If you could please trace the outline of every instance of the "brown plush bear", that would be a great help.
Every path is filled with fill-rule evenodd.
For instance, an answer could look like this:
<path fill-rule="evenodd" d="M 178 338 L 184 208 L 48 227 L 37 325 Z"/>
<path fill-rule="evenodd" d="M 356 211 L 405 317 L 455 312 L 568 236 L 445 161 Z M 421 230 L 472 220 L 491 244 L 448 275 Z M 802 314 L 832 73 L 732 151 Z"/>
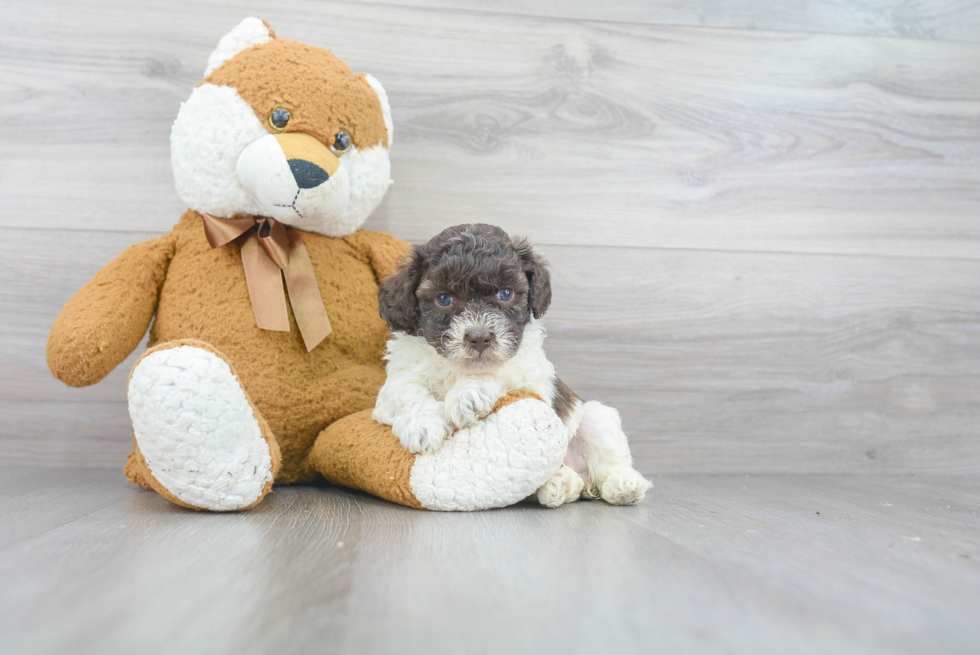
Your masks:
<path fill-rule="evenodd" d="M 47 354 L 53 375 L 72 386 L 96 384 L 135 349 L 154 317 L 149 348 L 132 369 L 128 393 L 135 443 L 125 470 L 131 480 L 185 507 L 214 510 L 240 510 L 259 503 L 273 485 L 309 482 L 321 477 L 409 505 L 437 509 L 473 509 L 510 504 L 533 492 L 560 466 L 567 438 L 549 405 L 524 393 L 511 396 L 453 448 L 425 456 L 405 452 L 389 430 L 369 418 L 384 375 L 382 359 L 387 331 L 377 309 L 378 281 L 393 271 L 408 245 L 388 235 L 359 229 L 390 186 L 391 117 L 386 93 L 374 77 L 354 73 L 331 52 L 276 37 L 265 22 L 250 17 L 223 38 L 209 60 L 205 77 L 181 108 L 171 134 L 172 160 L 178 192 L 190 209 L 168 235 L 132 246 L 104 268 L 64 306 L 51 331 Z M 484 461 L 479 450 L 463 447 L 474 440 L 531 455 L 532 465 Z"/>

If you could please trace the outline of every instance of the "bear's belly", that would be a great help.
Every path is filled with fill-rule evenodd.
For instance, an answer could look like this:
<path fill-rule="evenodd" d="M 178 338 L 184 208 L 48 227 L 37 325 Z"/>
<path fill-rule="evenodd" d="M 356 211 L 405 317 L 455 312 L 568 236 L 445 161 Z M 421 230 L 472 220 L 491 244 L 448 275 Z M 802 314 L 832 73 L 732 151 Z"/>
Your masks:
<path fill-rule="evenodd" d="M 307 352 L 290 310 L 290 332 L 267 331 L 256 328 L 238 245 L 233 243 L 212 250 L 199 229 L 181 229 L 183 222 L 177 227 L 178 239 L 161 293 L 157 312 L 150 336 L 150 346 L 179 339 L 194 339 L 210 343 L 229 360 L 250 399 L 270 425 L 283 453 L 282 482 L 295 481 L 300 477 L 299 466 L 319 432 L 334 421 L 356 411 L 373 406 L 374 398 L 384 379 L 382 356 L 388 327 L 378 315 L 377 300 L 378 284 L 373 271 L 344 240 L 303 233 L 314 269 L 333 332 L 311 352 Z"/>

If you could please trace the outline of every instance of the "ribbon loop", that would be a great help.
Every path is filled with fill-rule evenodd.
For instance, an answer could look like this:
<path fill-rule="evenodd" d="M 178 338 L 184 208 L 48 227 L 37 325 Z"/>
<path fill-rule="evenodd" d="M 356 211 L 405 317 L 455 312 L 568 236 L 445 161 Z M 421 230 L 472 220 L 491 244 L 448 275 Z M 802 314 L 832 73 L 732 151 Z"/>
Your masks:
<path fill-rule="evenodd" d="M 257 231 L 258 241 L 262 248 L 268 256 L 281 270 L 285 270 L 289 264 L 289 239 L 285 225 L 268 217 L 258 217 L 257 222 Z"/>
<path fill-rule="evenodd" d="M 332 332 L 309 255 L 299 234 L 271 217 L 243 217 L 221 218 L 202 213 L 205 235 L 212 249 L 240 239 L 241 256 L 257 328 L 275 331 L 290 331 L 286 294 L 283 288 L 283 276 L 286 282 L 294 315 L 308 353 Z"/>

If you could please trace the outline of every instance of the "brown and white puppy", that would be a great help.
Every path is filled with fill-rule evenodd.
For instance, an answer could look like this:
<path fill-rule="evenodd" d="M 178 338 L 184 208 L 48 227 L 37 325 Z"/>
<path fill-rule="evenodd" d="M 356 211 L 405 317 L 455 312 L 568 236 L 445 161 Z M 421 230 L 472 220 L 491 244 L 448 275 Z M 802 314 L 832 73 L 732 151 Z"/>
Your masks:
<path fill-rule="evenodd" d="M 558 379 L 542 348 L 546 333 L 540 320 L 551 303 L 551 286 L 547 265 L 524 239 L 513 240 L 500 228 L 483 223 L 450 227 L 425 244 L 416 246 L 397 272 L 384 280 L 379 291 L 380 313 L 393 331 L 386 348 L 387 380 L 379 394 L 373 416 L 375 420 L 388 425 L 410 452 L 432 452 L 457 428 L 469 427 L 488 414 L 497 400 L 512 390 L 533 390 L 551 405 L 569 431 L 569 450 L 563 467 L 537 493 L 538 501 L 553 508 L 584 495 L 601 498 L 613 504 L 632 504 L 642 499 L 650 483 L 632 468 L 632 459 L 617 411 L 596 401 L 584 402 Z"/>

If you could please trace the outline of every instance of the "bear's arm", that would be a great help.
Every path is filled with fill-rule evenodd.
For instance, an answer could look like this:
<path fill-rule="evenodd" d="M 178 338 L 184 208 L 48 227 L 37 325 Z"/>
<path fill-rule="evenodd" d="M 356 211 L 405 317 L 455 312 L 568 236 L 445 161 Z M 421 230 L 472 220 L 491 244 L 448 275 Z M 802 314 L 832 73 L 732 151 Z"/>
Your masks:
<path fill-rule="evenodd" d="M 388 234 L 361 229 L 346 237 L 345 241 L 365 256 L 370 263 L 379 281 L 394 272 L 398 265 L 411 250 L 411 245 Z"/>
<path fill-rule="evenodd" d="M 70 299 L 60 312 L 51 330 L 47 345 L 47 362 L 53 375 L 68 385 L 79 387 L 94 384 L 102 379 L 134 350 L 146 332 L 157 307 L 160 292 L 174 249 L 173 234 L 133 245 L 121 253 Z"/>

